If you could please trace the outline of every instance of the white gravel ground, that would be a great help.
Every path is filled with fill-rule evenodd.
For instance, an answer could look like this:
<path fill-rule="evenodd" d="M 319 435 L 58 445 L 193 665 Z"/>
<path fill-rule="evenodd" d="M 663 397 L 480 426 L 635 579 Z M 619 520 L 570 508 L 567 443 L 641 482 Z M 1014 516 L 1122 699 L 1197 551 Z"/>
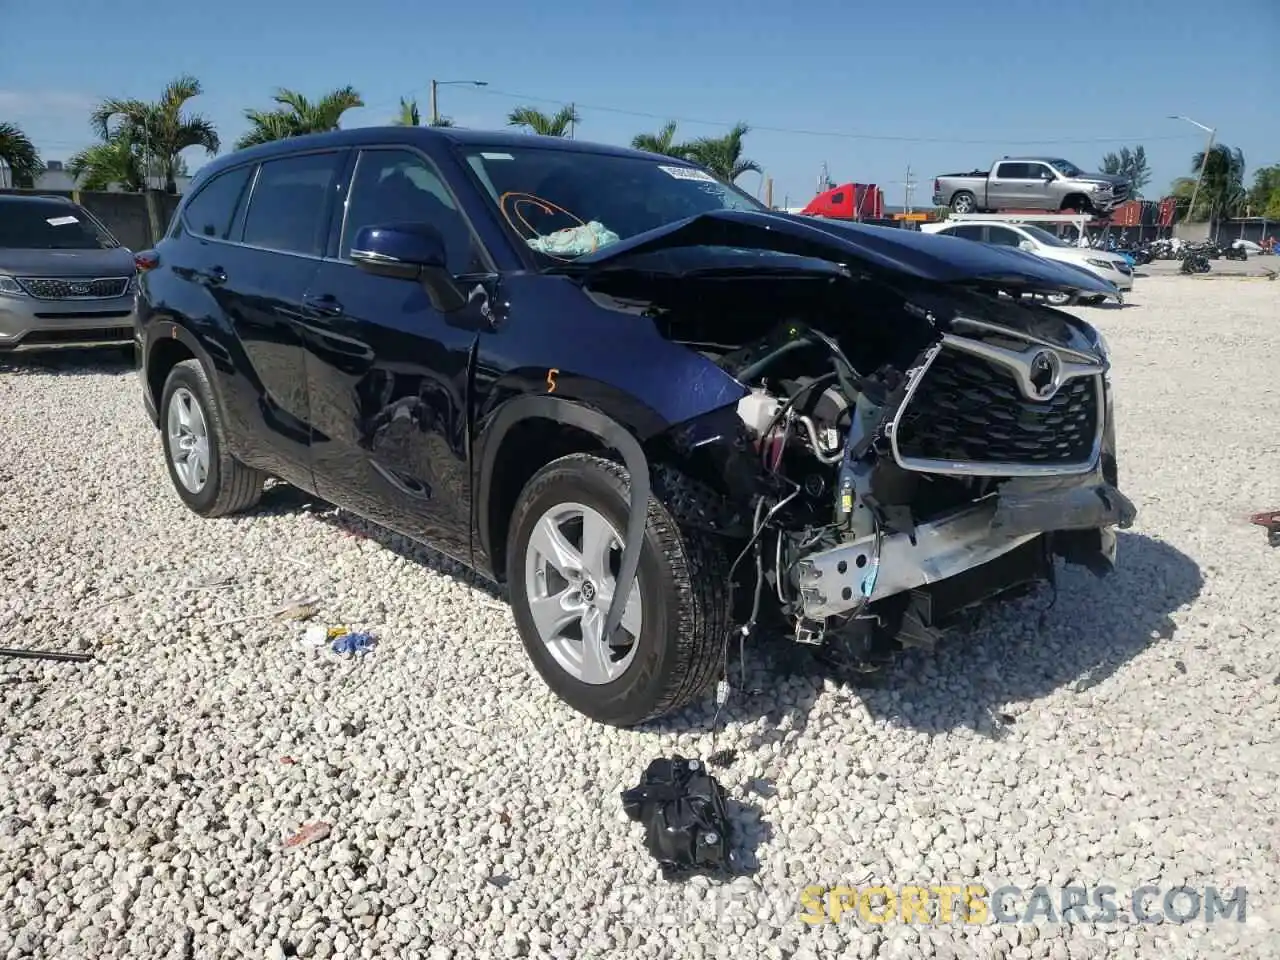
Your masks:
<path fill-rule="evenodd" d="M 528 666 L 503 603 L 422 550 L 341 515 L 310 510 L 284 487 L 252 518 L 205 522 L 186 512 L 171 489 L 130 368 L 85 357 L 0 363 L 0 644 L 94 651 L 94 665 L 0 660 L 0 958 L 35 957 L 662 957 L 1280 957 L 1280 619 L 1280 554 L 1242 514 L 1280 506 L 1280 283 L 1151 277 L 1140 281 L 1129 308 L 1082 310 L 1105 330 L 1116 359 L 1122 485 L 1141 510 L 1135 530 L 1121 535 L 1119 573 L 1105 580 L 1064 568 L 1057 603 L 1037 625 L 1047 596 L 1030 598 L 932 655 L 905 655 L 879 690 L 853 690 L 782 654 L 756 658 L 750 685 L 765 692 L 735 697 L 713 746 L 706 709 L 650 729 L 622 732 L 592 724 L 558 703 Z M 664 885 L 617 798 L 653 757 L 673 751 L 705 758 L 715 747 L 739 751 L 722 778 L 734 796 L 740 850 L 759 870 L 729 887 Z M 839 925 L 802 922 L 804 885 L 1016 884 L 1029 894 L 1035 885 L 1113 885 L 1122 916 L 1112 923 L 874 925 L 850 913 Z M 1140 885 L 1247 888 L 1246 919 L 1140 924 L 1122 908 Z M 323 622 L 373 629 L 381 645 L 360 661 L 299 648 L 297 625 L 261 618 L 292 596 L 317 595 Z M 330 837 L 298 850 L 283 849 L 283 837 L 316 819 L 333 824 Z"/>

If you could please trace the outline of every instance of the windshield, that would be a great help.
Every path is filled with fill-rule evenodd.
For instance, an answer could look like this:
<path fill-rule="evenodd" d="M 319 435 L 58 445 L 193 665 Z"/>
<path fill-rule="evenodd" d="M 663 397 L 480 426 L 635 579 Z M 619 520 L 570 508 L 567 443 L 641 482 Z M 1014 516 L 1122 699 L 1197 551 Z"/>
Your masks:
<path fill-rule="evenodd" d="M 90 250 L 115 248 L 120 244 L 80 207 L 54 201 L 10 200 L 0 199 L 0 248 L 13 249 Z"/>
<path fill-rule="evenodd" d="M 1026 234 L 1040 243 L 1052 247 L 1070 247 L 1071 245 L 1055 235 L 1041 228 L 1027 225 L 1018 225 Z"/>
<path fill-rule="evenodd" d="M 737 188 L 721 182 L 699 168 L 672 161 L 554 149 L 521 147 L 489 150 L 478 148 L 466 150 L 465 159 L 510 227 L 529 248 L 555 261 L 569 261 L 626 238 L 702 213 L 727 210 L 764 210 L 764 206 Z"/>
<path fill-rule="evenodd" d="M 1077 177 L 1081 176 L 1083 172 L 1075 165 L 1068 161 L 1061 159 L 1056 159 L 1051 161 L 1051 165 L 1059 171 L 1069 177 Z"/>

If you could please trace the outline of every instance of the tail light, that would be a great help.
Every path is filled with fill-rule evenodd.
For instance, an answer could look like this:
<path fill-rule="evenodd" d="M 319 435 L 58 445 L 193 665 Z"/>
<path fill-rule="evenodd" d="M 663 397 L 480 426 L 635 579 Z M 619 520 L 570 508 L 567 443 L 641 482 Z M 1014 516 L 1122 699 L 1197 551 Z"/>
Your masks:
<path fill-rule="evenodd" d="M 940 179 L 935 178 L 933 188 L 935 193 L 941 193 L 940 186 Z"/>
<path fill-rule="evenodd" d="M 139 273 L 151 270 L 159 266 L 160 260 L 158 253 L 153 250 L 140 251 L 134 255 L 135 268 Z"/>

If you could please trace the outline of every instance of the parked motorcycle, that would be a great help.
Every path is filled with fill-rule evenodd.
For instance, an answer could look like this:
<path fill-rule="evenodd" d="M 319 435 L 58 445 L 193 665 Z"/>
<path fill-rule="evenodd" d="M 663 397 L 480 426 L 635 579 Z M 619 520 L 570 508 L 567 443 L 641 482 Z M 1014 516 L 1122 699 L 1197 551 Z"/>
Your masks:
<path fill-rule="evenodd" d="M 1226 247 L 1224 251 L 1225 258 L 1229 260 L 1243 261 L 1247 261 L 1248 257 L 1247 250 L 1242 246 L 1237 246 L 1233 244 Z"/>
<path fill-rule="evenodd" d="M 1197 274 L 1208 273 L 1211 268 L 1208 256 L 1192 248 L 1187 250 L 1182 260 L 1180 271 L 1183 274 Z"/>

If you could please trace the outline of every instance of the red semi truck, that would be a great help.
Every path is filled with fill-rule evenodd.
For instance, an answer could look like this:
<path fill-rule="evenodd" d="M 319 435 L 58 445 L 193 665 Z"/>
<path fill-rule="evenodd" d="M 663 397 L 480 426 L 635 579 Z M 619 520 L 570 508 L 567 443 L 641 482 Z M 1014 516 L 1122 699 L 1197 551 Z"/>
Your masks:
<path fill-rule="evenodd" d="M 800 212 L 804 215 L 845 220 L 860 220 L 881 219 L 884 214 L 884 193 L 874 184 L 847 183 L 832 188 L 818 195 Z"/>

